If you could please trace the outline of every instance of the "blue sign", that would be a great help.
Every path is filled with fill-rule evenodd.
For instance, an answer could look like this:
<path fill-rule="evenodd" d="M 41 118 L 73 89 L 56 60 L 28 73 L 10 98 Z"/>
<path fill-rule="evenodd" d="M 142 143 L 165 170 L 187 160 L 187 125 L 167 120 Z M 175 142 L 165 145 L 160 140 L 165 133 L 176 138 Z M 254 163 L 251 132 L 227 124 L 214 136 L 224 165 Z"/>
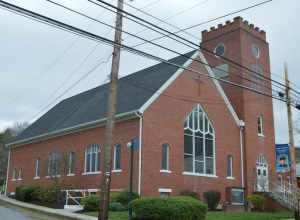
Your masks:
<path fill-rule="evenodd" d="M 289 144 L 277 144 L 276 147 L 276 172 L 278 173 L 282 173 L 289 172 L 290 170 L 291 165 L 291 161 L 289 149 Z"/>
<path fill-rule="evenodd" d="M 138 150 L 140 146 L 139 139 L 140 138 L 135 137 L 137 138 L 132 139 L 131 143 L 132 145 L 133 150 Z"/>

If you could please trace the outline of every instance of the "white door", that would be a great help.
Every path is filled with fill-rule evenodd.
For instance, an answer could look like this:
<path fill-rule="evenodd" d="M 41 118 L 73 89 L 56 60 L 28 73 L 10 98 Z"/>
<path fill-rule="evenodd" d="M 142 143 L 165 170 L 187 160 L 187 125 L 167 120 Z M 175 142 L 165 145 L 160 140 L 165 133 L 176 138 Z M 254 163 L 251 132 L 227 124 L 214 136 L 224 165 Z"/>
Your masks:
<path fill-rule="evenodd" d="M 257 184 L 257 188 L 256 190 L 260 192 L 268 192 L 269 190 L 269 180 L 268 169 L 268 165 L 266 160 L 264 156 L 262 155 L 260 155 L 256 162 L 256 166 Z"/>

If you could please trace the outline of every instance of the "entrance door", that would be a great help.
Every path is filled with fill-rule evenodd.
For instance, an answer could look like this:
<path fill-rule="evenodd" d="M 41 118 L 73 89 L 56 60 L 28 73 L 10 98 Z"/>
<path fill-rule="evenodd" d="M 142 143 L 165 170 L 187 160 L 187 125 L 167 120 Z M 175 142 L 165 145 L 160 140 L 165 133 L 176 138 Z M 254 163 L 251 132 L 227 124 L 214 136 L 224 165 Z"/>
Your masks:
<path fill-rule="evenodd" d="M 266 159 L 263 155 L 260 155 L 257 160 L 256 162 L 256 166 L 257 184 L 257 188 L 256 190 L 260 192 L 268 192 L 269 190 L 269 180 L 268 169 L 268 165 Z"/>

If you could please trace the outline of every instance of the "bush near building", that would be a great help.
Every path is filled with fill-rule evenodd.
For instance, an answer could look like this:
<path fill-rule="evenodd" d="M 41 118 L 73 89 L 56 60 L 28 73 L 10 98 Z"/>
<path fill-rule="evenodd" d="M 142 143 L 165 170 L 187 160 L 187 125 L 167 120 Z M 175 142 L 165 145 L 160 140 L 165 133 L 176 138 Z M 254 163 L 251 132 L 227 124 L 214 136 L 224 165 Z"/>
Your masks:
<path fill-rule="evenodd" d="M 62 208 L 64 203 L 64 194 L 60 187 L 56 185 L 52 185 L 54 186 L 47 187 L 45 188 L 33 186 L 20 186 L 16 188 L 16 192 L 15 197 L 17 200 L 25 202 L 38 204 L 44 206 L 55 208 Z"/>
<path fill-rule="evenodd" d="M 198 200 L 190 197 L 182 197 L 178 197 L 160 198 L 142 198 L 134 200 L 131 204 L 136 220 L 170 220 L 168 219 L 177 220 L 193 220 L 195 219 L 200 220 L 204 220 L 206 215 L 207 210 L 207 206 Z"/>
<path fill-rule="evenodd" d="M 265 203 L 265 199 L 262 195 L 258 195 L 254 194 L 253 195 L 249 195 L 247 198 L 247 201 L 251 203 L 253 207 L 253 211 L 263 211 L 264 201 Z"/>

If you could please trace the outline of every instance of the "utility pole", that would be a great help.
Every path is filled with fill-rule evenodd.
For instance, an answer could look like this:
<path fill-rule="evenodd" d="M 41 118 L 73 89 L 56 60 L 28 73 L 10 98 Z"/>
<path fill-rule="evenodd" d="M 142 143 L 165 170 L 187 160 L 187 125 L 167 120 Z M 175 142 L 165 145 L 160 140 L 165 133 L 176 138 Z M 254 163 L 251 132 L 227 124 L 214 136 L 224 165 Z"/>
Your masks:
<path fill-rule="evenodd" d="M 288 122 L 289 142 L 291 162 L 290 173 L 290 175 L 294 197 L 295 213 L 295 220 L 299 220 L 300 219 L 299 212 L 299 196 L 297 184 L 296 171 L 296 156 L 294 140 L 293 122 L 292 119 L 292 110 L 290 94 L 290 85 L 288 75 L 288 70 L 287 63 L 285 63 L 284 66 L 285 77 L 286 93 L 286 97 Z"/>
<path fill-rule="evenodd" d="M 111 155 L 113 146 L 113 135 L 115 119 L 116 110 L 117 102 L 117 86 L 118 80 L 120 59 L 122 36 L 122 31 L 123 17 L 122 13 L 123 7 L 123 0 L 118 0 L 118 8 L 117 12 L 115 33 L 114 40 L 115 43 L 113 51 L 111 71 L 108 98 L 107 117 L 105 133 L 105 137 L 104 154 L 102 166 L 103 167 L 102 174 L 102 178 L 100 198 L 100 203 L 98 219 L 101 220 L 108 220 L 108 213 L 110 198 L 111 169 L 111 165 L 112 159 Z"/>

